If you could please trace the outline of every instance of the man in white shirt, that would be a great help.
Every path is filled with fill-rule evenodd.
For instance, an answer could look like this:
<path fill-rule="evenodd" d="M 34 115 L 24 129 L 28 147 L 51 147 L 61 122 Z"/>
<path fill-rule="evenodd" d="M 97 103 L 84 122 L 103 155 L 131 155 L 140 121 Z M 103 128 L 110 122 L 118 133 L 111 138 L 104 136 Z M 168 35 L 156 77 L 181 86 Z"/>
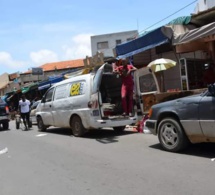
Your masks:
<path fill-rule="evenodd" d="M 25 126 L 25 130 L 27 130 L 30 125 L 30 119 L 29 121 L 30 113 L 30 101 L 26 99 L 25 95 L 22 95 L 21 100 L 19 102 L 19 108 L 21 116 L 21 117 L 23 120 L 23 122 Z M 27 125 L 26 123 L 27 120 Z M 27 126 L 28 123 L 28 128 Z"/>

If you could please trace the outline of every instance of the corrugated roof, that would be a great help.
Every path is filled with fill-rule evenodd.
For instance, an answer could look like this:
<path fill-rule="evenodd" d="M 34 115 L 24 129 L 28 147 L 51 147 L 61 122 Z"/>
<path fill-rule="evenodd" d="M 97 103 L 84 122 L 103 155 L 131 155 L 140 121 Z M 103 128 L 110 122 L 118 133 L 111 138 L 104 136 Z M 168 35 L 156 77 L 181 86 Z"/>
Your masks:
<path fill-rule="evenodd" d="M 202 26 L 208 24 L 212 22 L 214 22 L 215 14 L 215 7 L 214 7 L 212 8 L 211 8 L 207 10 L 200 12 L 196 14 L 192 14 L 191 23 L 195 24 L 199 26 Z"/>
<path fill-rule="evenodd" d="M 57 69 L 60 69 L 75 68 L 84 66 L 84 62 L 83 59 L 77 59 L 75 60 L 65 61 L 50 63 L 45 64 L 39 67 L 43 68 L 43 71 L 49 71 Z"/>
<path fill-rule="evenodd" d="M 42 68 L 44 72 L 47 71 L 52 71 L 58 69 L 58 70 L 63 69 L 77 68 L 85 66 L 84 65 L 84 59 L 78 59 L 74 60 L 64 61 L 49 63 L 47 63 L 43 65 L 39 66 L 40 67 Z M 28 74 L 32 72 L 31 70 L 29 71 L 27 71 L 21 74 Z"/>

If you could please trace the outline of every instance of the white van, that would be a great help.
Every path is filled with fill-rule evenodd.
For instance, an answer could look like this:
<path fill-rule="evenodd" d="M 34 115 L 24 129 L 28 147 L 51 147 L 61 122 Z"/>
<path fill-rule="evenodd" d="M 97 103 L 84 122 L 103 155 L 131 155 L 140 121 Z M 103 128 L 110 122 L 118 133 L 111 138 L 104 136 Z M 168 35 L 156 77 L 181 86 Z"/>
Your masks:
<path fill-rule="evenodd" d="M 121 101 L 121 78 L 117 77 L 117 75 L 112 73 L 112 66 L 109 64 L 104 64 L 94 73 L 82 75 L 67 79 L 56 84 L 48 90 L 42 99 L 40 104 L 37 108 L 36 114 L 38 127 L 39 131 L 45 131 L 50 126 L 67 128 L 71 128 L 74 136 L 81 136 L 90 129 L 97 129 L 107 127 L 111 127 L 116 131 L 123 131 L 126 125 L 130 125 L 136 123 L 138 119 L 137 110 L 134 109 L 132 117 L 126 116 L 122 116 L 123 111 Z M 140 74 L 144 70 L 137 70 L 135 74 L 135 82 L 137 87 L 136 92 L 137 101 L 142 104 L 141 95 L 142 93 L 140 84 L 136 82 L 141 82 Z M 154 82 L 154 80 L 148 70 L 145 69 L 145 72 L 151 76 L 150 82 Z M 143 111 L 143 106 L 141 106 L 142 109 L 141 116 Z"/>

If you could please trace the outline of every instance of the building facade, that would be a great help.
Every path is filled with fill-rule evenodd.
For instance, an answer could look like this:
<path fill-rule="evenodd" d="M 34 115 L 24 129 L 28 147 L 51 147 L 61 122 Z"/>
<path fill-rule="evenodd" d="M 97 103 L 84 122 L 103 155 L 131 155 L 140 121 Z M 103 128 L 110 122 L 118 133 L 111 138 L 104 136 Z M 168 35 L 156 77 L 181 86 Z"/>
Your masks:
<path fill-rule="evenodd" d="M 117 46 L 116 45 L 124 43 L 132 40 L 138 35 L 138 31 L 136 30 L 131 30 L 133 31 L 129 31 L 114 33 L 99 35 L 91 36 L 91 46 L 92 56 L 96 55 L 97 52 L 102 52 L 104 55 L 104 57 L 114 57 L 113 49 Z"/>
<path fill-rule="evenodd" d="M 194 14 L 197 14 L 201 12 L 205 11 L 214 7 L 215 7 L 215 1 L 213 0 L 199 0 L 196 5 L 194 12 Z"/>

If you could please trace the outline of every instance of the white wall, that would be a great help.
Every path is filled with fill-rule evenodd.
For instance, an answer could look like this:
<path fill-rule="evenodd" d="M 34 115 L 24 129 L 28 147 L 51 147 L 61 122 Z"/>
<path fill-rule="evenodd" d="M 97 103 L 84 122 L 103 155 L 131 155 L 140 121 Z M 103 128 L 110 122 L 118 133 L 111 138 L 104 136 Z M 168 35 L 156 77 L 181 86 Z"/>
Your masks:
<path fill-rule="evenodd" d="M 195 8 L 194 13 L 197 14 L 200 12 L 207 10 L 213 7 L 215 7 L 215 0 L 199 0 L 197 3 L 196 7 Z"/>
<path fill-rule="evenodd" d="M 116 44 L 116 40 L 121 40 L 123 44 L 124 43 L 126 42 L 128 38 L 131 38 L 138 34 L 138 31 L 136 30 L 132 30 L 134 31 L 128 31 L 115 33 L 107 34 L 92 36 L 91 37 L 91 48 L 92 56 L 95 55 L 98 50 L 97 47 L 97 43 L 100 42 L 104 42 L 108 41 L 109 48 L 107 49 L 99 50 L 99 51 L 104 53 L 104 57 L 114 56 L 113 52 L 113 48 L 115 48 Z"/>

